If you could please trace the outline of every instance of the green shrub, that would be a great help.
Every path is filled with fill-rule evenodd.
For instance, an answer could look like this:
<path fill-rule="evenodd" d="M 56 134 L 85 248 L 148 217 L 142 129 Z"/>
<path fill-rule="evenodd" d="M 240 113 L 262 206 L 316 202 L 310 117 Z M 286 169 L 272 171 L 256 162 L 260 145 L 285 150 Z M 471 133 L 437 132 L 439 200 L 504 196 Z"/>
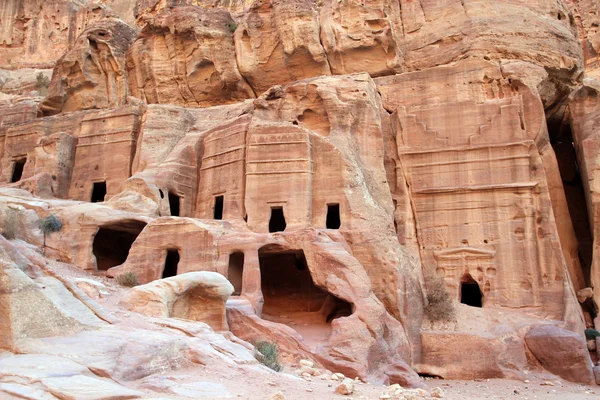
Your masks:
<path fill-rule="evenodd" d="M 137 275 L 132 272 L 127 272 L 120 275 L 116 276 L 116 280 L 119 285 L 127 287 L 133 287 L 139 285 L 139 281 L 138 280 Z"/>
<path fill-rule="evenodd" d="M 234 22 L 233 21 L 229 21 L 227 24 L 228 27 L 232 33 L 236 30 L 238 25 Z"/>
<path fill-rule="evenodd" d="M 594 329 L 590 328 L 589 328 L 585 330 L 585 335 L 587 340 L 595 340 L 595 338 L 600 337 L 600 332 Z"/>
<path fill-rule="evenodd" d="M 10 208 L 5 211 L 1 227 L 1 232 L 3 236 L 7 239 L 11 240 L 16 238 L 19 230 L 19 215 L 20 211 Z"/>
<path fill-rule="evenodd" d="M 43 233 L 45 234 L 60 231 L 62 227 L 62 224 L 58 218 L 53 214 L 51 214 L 44 218 L 39 221 L 39 226 Z"/>
<path fill-rule="evenodd" d="M 443 278 L 433 275 L 425 276 L 425 282 L 427 289 L 427 304 L 425 307 L 425 314 L 430 320 L 435 322 L 440 321 L 449 321 L 453 319 L 455 311 L 453 302 L 447 290 Z"/>
<path fill-rule="evenodd" d="M 256 359 L 262 364 L 277 372 L 281 371 L 282 367 L 279 362 L 279 350 L 276 344 L 271 342 L 265 341 L 260 341 L 255 344 L 255 347 L 258 352 Z"/>
<path fill-rule="evenodd" d="M 50 79 L 41 72 L 36 75 L 36 87 L 39 93 L 43 96 L 47 95 L 48 89 L 50 83 Z"/>

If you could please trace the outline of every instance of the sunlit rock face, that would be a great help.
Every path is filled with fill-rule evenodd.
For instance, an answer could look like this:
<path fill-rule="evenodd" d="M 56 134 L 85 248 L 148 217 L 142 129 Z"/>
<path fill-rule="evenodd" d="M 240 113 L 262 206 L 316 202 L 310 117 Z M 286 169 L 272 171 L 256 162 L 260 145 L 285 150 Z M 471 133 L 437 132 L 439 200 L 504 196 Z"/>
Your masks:
<path fill-rule="evenodd" d="M 91 25 L 83 32 L 74 45 L 66 54 L 57 61 L 46 99 L 40 104 L 41 112 L 45 115 L 51 115 L 63 112 L 99 108 L 117 107 L 125 104 L 128 93 L 127 82 L 127 77 L 125 73 L 125 55 L 135 37 L 135 30 L 117 18 L 106 18 Z"/>
<path fill-rule="evenodd" d="M 533 374 L 554 374 L 570 381 L 592 384 L 598 356 L 583 331 L 598 328 L 598 189 L 596 184 L 599 101 L 596 1 L 371 0 L 231 0 L 108 0 L 100 2 L 9 2 L 0 6 L 0 55 L 11 59 L 0 76 L 0 147 L 0 256 L 6 265 L 0 277 L 12 289 L 0 296 L 9 311 L 0 315 L 8 338 L 0 345 L 12 352 L 35 353 L 62 341 L 70 343 L 115 336 L 114 345 L 126 345 L 137 328 L 161 343 L 171 343 L 171 329 L 189 339 L 177 341 L 161 358 L 171 371 L 207 363 L 199 354 L 213 344 L 240 365 L 254 365 L 250 342 L 276 342 L 287 366 L 306 358 L 322 368 L 379 383 L 420 386 L 418 373 L 451 379 L 526 378 Z M 119 390 L 168 390 L 146 379 L 151 369 L 134 356 L 121 373 L 131 378 Z M 116 362 L 111 352 L 86 356 L 87 364 Z M 48 311 L 54 323 L 36 322 L 35 307 Z M 52 215 L 62 223 L 55 232 L 42 223 Z M 37 342 L 21 341 L 31 327 Z M 78 379 L 101 379 L 73 370 Z M 45 281 L 53 291 L 40 290 Z M 17 310 L 29 316 L 26 324 Z"/>

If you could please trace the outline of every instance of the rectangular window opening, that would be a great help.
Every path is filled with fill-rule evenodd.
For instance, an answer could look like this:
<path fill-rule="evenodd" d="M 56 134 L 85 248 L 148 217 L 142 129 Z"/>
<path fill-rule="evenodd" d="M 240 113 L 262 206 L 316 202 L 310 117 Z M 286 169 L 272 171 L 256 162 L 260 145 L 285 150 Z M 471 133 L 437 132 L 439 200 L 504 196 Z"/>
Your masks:
<path fill-rule="evenodd" d="M 162 278 L 166 278 L 176 276 L 177 272 L 178 264 L 180 259 L 179 250 L 177 249 L 167 249 L 167 255 L 165 260 L 165 264 L 162 276 Z"/>
<path fill-rule="evenodd" d="M 340 209 L 339 204 L 328 204 L 327 206 L 326 229 L 339 229 L 341 225 L 340 213 Z"/>
<path fill-rule="evenodd" d="M 215 196 L 214 210 L 214 214 L 213 216 L 215 220 L 222 220 L 223 218 L 223 211 L 224 197 L 225 196 L 221 195 L 219 196 Z"/>
<path fill-rule="evenodd" d="M 16 160 L 14 164 L 12 178 L 11 177 L 11 182 L 18 182 L 22 177 L 24 169 L 27 159 L 28 158 L 24 157 Z"/>
<path fill-rule="evenodd" d="M 168 195 L 170 210 L 171 216 L 180 216 L 180 200 L 181 202 L 180 196 L 170 191 L 169 191 Z"/>
<path fill-rule="evenodd" d="M 228 280 L 230 281 L 234 288 L 233 296 L 237 296 L 241 295 L 242 291 L 243 276 L 244 260 L 244 252 L 235 252 L 230 254 L 228 270 Z"/>
<path fill-rule="evenodd" d="M 100 182 L 94 182 L 92 191 L 91 200 L 92 203 L 99 202 L 104 202 L 106 194 L 107 194 L 107 188 L 106 183 L 107 182 L 104 181 Z"/>

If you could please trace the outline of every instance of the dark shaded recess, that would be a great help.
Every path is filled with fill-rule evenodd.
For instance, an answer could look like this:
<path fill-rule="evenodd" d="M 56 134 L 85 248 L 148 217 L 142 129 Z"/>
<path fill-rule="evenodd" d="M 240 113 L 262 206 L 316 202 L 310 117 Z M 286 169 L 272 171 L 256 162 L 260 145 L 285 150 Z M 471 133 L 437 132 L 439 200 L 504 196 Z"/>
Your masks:
<path fill-rule="evenodd" d="M 276 315 L 297 312 L 311 312 L 323 314 L 324 322 L 330 322 L 335 318 L 352 315 L 353 310 L 352 305 L 323 290 L 314 284 L 303 250 L 284 250 L 276 246 L 267 245 L 259 250 L 259 260 L 261 276 L 261 287 L 264 299 L 263 312 L 267 314 Z"/>
<path fill-rule="evenodd" d="M 269 224 L 269 232 L 273 233 L 274 232 L 284 231 L 287 225 L 286 224 L 284 213 L 282 207 L 271 207 L 271 214 Z"/>
<path fill-rule="evenodd" d="M 461 303 L 474 307 L 482 308 L 482 293 L 478 284 L 470 275 L 466 275 L 463 279 L 461 283 Z"/>
<path fill-rule="evenodd" d="M 590 286 L 590 278 L 593 253 L 593 242 L 584 187 L 574 145 L 571 126 L 563 117 L 551 116 L 546 119 L 551 144 L 556 156 L 566 198 L 570 217 L 578 243 L 578 254 L 586 286 Z M 588 311 L 593 319 L 597 316 L 597 308 L 589 298 L 582 306 L 583 310 Z"/>
<path fill-rule="evenodd" d="M 107 191 L 107 187 L 105 181 L 101 182 L 94 182 L 93 185 L 91 197 L 91 202 L 93 203 L 100 202 L 104 202 Z"/>
<path fill-rule="evenodd" d="M 181 197 L 176 194 L 170 191 L 169 190 L 168 197 L 171 216 L 180 216 L 180 205 Z"/>
<path fill-rule="evenodd" d="M 172 277 L 177 275 L 177 270 L 178 264 L 180 260 L 179 249 L 168 249 L 165 261 L 165 266 L 163 271 L 162 278 Z"/>
<path fill-rule="evenodd" d="M 224 196 L 220 195 L 221 196 L 216 196 L 215 199 L 213 217 L 216 220 L 222 220 L 223 216 L 223 212 Z"/>
<path fill-rule="evenodd" d="M 327 208 L 326 229 L 339 229 L 341 224 L 340 215 L 340 209 L 339 204 L 327 204 Z"/>
<path fill-rule="evenodd" d="M 124 220 L 100 227 L 93 240 L 93 253 L 97 261 L 97 268 L 104 271 L 116 266 L 123 264 L 126 260 L 132 245 L 140 233 L 146 225 L 145 222 L 134 220 Z"/>
<path fill-rule="evenodd" d="M 570 126 L 567 124 L 560 127 L 553 126 L 549 123 L 548 127 L 551 134 L 551 143 L 556 155 L 569 211 L 570 216 L 575 232 L 579 247 L 578 254 L 586 284 L 590 286 L 590 278 L 593 250 L 593 241 L 590 226 L 584 188 L 577 159 Z"/>
<path fill-rule="evenodd" d="M 17 182 L 21 180 L 26 162 L 26 157 L 18 159 L 17 159 L 14 164 L 12 178 L 11 176 L 11 181 L 12 183 Z"/>
<path fill-rule="evenodd" d="M 229 259 L 228 272 L 228 279 L 234 287 L 234 291 L 232 295 L 239 296 L 242 292 L 243 277 L 244 259 L 244 252 L 235 252 L 230 255 Z"/>

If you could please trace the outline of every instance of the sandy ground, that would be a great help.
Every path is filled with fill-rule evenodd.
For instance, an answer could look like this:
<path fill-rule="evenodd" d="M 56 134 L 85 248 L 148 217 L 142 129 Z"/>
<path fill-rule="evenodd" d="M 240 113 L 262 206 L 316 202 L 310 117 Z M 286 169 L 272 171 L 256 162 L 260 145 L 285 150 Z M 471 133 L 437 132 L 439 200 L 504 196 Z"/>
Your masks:
<path fill-rule="evenodd" d="M 502 379 L 495 379 L 479 381 L 463 381 L 434 379 L 425 381 L 427 391 L 439 386 L 444 392 L 444 399 L 454 400 L 477 399 L 495 400 L 532 399 L 585 400 L 600 400 L 600 387 L 580 385 L 557 380 L 551 381 L 555 386 L 545 386 L 541 384 L 546 381 L 532 379 L 529 383 Z M 269 399 L 270 395 L 280 390 L 285 395 L 287 400 L 304 399 L 326 400 L 331 399 L 370 399 L 377 400 L 385 391 L 385 387 L 363 384 L 356 385 L 354 394 L 345 397 L 334 393 L 337 383 L 329 381 L 307 382 L 303 393 L 294 388 L 282 388 L 268 381 L 265 386 L 265 399 Z M 237 398 L 246 398 L 242 395 Z"/>

